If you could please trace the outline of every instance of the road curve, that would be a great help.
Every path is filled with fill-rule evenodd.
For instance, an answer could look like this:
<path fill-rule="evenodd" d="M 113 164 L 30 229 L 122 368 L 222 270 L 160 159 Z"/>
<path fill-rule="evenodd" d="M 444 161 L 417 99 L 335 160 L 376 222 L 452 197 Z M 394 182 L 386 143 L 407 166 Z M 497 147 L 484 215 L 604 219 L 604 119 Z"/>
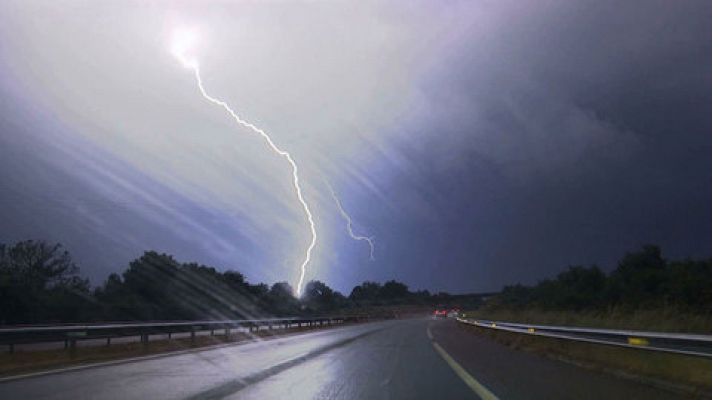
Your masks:
<path fill-rule="evenodd" d="M 587 370 L 531 354 L 513 350 L 462 329 L 452 320 L 413 319 L 354 325 L 260 342 L 225 347 L 8 381 L 0 383 L 0 398 L 5 399 L 298 399 L 465 399 L 490 398 L 513 399 L 672 399 L 678 396 L 635 382 Z"/>

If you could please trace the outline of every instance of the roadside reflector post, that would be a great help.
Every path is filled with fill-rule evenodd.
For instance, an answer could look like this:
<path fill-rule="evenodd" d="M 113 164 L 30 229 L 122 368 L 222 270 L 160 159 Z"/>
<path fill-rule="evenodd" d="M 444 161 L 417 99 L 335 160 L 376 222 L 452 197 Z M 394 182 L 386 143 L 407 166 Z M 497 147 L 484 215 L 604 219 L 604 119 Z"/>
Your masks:
<path fill-rule="evenodd" d="M 628 340 L 628 344 L 636 346 L 645 346 L 649 345 L 649 341 L 648 340 L 644 338 L 632 337 L 628 337 L 627 342 Z"/>
<path fill-rule="evenodd" d="M 535 333 L 535 328 L 531 328 L 531 327 L 526 330 L 530 333 Z"/>
<path fill-rule="evenodd" d="M 196 336 L 195 332 L 195 329 L 192 325 L 191 327 L 191 331 L 190 333 L 191 343 L 195 343 Z"/>

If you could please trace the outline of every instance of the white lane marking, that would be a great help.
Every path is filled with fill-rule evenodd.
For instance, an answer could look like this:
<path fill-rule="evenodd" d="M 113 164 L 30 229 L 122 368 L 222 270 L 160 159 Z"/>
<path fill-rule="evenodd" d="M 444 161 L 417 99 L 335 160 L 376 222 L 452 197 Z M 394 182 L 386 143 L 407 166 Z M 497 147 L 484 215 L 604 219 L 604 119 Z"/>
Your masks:
<path fill-rule="evenodd" d="M 440 355 L 464 382 L 483 400 L 498 400 L 498 397 L 495 395 L 471 375 L 458 363 L 436 342 L 432 342 L 433 346 Z"/>
<path fill-rule="evenodd" d="M 438 353 L 462 380 L 483 400 L 498 400 L 498 397 L 478 381 L 471 375 L 458 363 L 436 342 L 434 340 L 429 324 L 426 329 L 426 332 L 433 346 Z"/>

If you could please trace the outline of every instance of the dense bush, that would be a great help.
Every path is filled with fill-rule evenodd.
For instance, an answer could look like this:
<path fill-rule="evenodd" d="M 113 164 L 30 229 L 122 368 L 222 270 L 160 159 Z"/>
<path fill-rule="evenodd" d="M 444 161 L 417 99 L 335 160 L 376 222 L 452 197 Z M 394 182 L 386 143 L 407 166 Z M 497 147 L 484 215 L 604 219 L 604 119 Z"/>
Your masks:
<path fill-rule="evenodd" d="M 649 245 L 636 252 L 626 254 L 608 276 L 596 266 L 587 267 L 573 266 L 561 273 L 554 279 L 542 281 L 532 286 L 515 285 L 505 287 L 502 292 L 491 301 L 492 307 L 516 308 L 537 308 L 545 310 L 571 310 L 576 311 L 614 308 L 625 309 L 648 309 L 664 307 L 674 307 L 687 312 L 710 312 L 712 308 L 712 259 L 697 261 L 693 260 L 669 261 L 663 258 L 659 247 Z"/>

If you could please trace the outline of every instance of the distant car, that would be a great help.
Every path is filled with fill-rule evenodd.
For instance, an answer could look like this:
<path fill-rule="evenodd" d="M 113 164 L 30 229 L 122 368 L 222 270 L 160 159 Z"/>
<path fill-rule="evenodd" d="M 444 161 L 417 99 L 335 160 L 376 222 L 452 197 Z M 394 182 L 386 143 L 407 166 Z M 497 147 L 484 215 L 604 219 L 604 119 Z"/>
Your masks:
<path fill-rule="evenodd" d="M 434 312 L 433 315 L 434 318 L 456 318 L 459 316 L 459 312 L 460 312 L 459 308 L 451 308 L 442 306 L 438 306 Z"/>

